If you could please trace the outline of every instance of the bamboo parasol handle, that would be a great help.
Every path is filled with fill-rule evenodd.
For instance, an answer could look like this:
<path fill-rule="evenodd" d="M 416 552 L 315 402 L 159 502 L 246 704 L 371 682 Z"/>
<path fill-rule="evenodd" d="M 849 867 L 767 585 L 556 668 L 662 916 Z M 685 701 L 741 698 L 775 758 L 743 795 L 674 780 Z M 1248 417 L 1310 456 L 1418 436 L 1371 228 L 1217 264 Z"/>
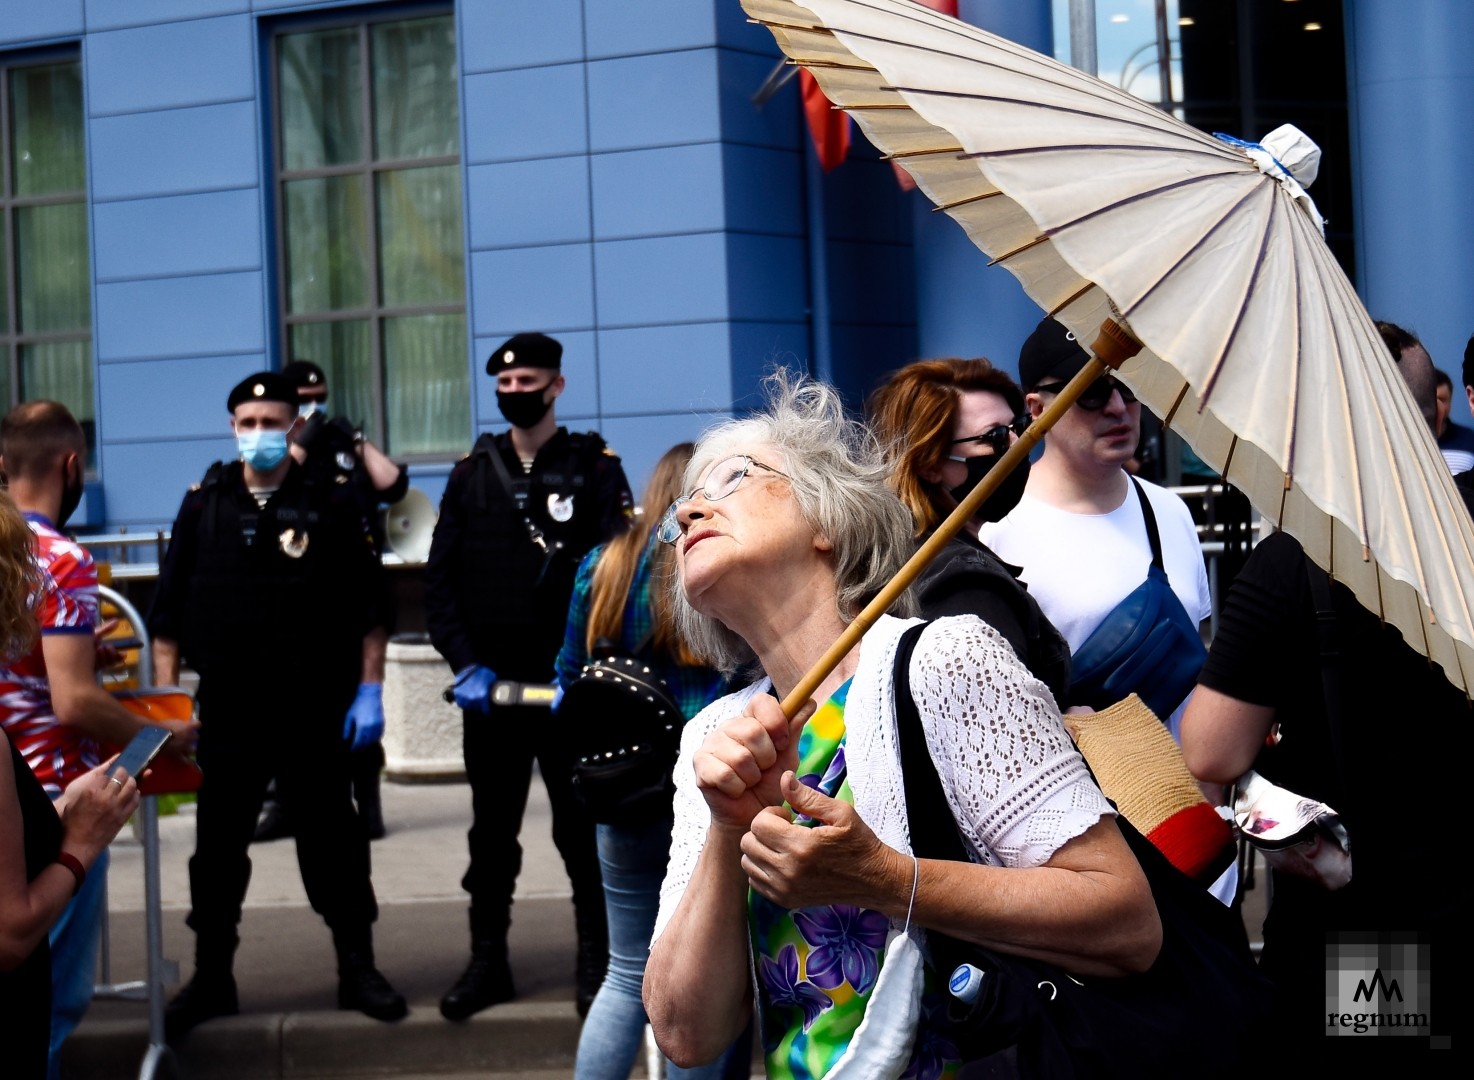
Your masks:
<path fill-rule="evenodd" d="M 1142 348 L 1123 326 L 1111 319 L 1106 319 L 1092 348 L 1093 358 L 1059 392 L 1053 402 L 1035 419 L 999 462 L 936 529 L 878 594 L 862 609 L 831 646 L 782 701 L 783 712 L 790 720 L 881 614 L 885 613 L 1002 483 L 1087 388 L 1109 368 L 1114 370 Z"/>

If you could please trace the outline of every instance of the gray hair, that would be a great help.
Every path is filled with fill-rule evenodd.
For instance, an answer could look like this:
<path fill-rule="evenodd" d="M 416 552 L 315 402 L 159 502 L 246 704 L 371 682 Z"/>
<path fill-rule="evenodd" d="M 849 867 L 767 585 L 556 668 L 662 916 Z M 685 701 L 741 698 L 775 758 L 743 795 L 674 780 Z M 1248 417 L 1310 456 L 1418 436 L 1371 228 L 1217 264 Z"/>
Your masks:
<path fill-rule="evenodd" d="M 847 416 L 839 395 L 832 387 L 780 368 L 763 379 L 766 408 L 750 417 L 725 421 L 708 430 L 699 440 L 686 471 L 684 487 L 689 492 L 712 465 L 746 447 L 765 443 L 779 450 L 782 461 L 772 463 L 790 478 L 793 498 L 808 525 L 831 541 L 839 616 L 847 625 L 895 574 L 913 552 L 911 514 L 888 485 L 889 466 L 880 443 L 866 425 Z M 676 579 L 674 609 L 678 632 L 699 656 L 729 676 L 756 659 L 744 640 L 717 620 L 694 610 Z M 892 614 L 913 615 L 916 604 L 909 589 L 892 607 Z"/>

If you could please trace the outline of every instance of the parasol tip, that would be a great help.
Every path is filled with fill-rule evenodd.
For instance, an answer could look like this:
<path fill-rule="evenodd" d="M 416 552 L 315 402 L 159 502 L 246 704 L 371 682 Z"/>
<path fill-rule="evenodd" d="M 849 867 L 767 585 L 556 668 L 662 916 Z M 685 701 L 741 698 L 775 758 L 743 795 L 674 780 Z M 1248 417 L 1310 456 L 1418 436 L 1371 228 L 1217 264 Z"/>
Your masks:
<path fill-rule="evenodd" d="M 1101 362 L 1112 369 L 1119 369 L 1122 364 L 1140 351 L 1143 346 L 1124 326 L 1113 319 L 1107 318 L 1101 323 L 1100 332 L 1092 346 L 1092 352 Z"/>

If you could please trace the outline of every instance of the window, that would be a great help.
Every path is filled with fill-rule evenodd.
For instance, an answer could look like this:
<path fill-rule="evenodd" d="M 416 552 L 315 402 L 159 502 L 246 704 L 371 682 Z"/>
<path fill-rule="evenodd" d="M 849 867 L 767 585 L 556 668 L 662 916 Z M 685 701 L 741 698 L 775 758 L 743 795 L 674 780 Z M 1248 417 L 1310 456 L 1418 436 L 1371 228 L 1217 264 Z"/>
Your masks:
<path fill-rule="evenodd" d="M 90 272 L 86 208 L 83 103 L 80 64 L 74 60 L 19 63 L 0 60 L 0 405 L 5 409 L 23 400 L 50 399 L 64 403 L 81 422 L 88 437 L 89 465 L 95 464 L 95 415 L 92 366 Z"/>
<path fill-rule="evenodd" d="M 276 182 L 280 304 L 284 357 L 317 362 L 328 376 L 331 412 L 348 416 L 387 452 L 401 459 L 442 457 L 461 452 L 470 427 L 461 177 L 454 31 L 451 15 L 439 15 L 307 30 L 281 29 L 272 40 L 276 90 Z"/>

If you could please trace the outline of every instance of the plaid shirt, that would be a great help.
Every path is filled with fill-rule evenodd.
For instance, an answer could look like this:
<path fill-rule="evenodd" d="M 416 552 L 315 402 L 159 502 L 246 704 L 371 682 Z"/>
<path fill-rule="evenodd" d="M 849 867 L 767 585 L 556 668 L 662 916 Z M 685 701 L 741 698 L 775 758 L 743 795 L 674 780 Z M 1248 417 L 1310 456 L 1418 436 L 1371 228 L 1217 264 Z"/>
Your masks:
<path fill-rule="evenodd" d="M 604 549 L 603 544 L 590 551 L 577 569 L 563 645 L 555 661 L 558 683 L 566 688 L 579 675 L 588 658 L 586 640 L 594 570 Z M 680 666 L 655 653 L 653 646 L 647 646 L 641 655 L 669 687 L 688 720 L 728 689 L 721 675 L 710 668 Z M 623 614 L 619 646 L 631 652 L 650 631 L 653 615 L 650 591 L 652 558 L 656 541 L 652 530 L 637 566 Z"/>

